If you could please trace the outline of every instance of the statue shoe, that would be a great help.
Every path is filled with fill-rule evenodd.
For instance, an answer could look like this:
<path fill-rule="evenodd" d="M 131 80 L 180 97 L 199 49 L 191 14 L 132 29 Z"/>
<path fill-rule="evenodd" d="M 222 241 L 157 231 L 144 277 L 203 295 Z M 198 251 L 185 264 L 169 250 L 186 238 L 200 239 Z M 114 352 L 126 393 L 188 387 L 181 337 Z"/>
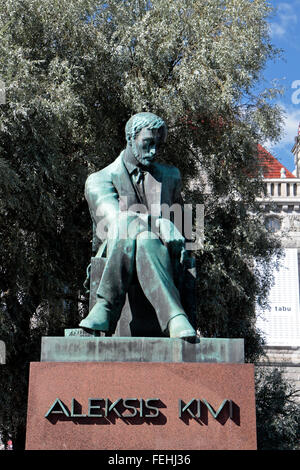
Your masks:
<path fill-rule="evenodd" d="M 185 314 L 179 314 L 171 319 L 168 324 L 168 328 L 169 336 L 171 338 L 173 338 L 192 339 L 196 337 L 196 331 L 194 330 Z"/>
<path fill-rule="evenodd" d="M 82 320 L 79 324 L 79 326 L 85 329 L 90 330 L 96 330 L 106 332 L 110 331 L 110 319 L 111 313 L 107 306 L 107 302 L 100 300 L 98 300 L 85 319 Z"/>

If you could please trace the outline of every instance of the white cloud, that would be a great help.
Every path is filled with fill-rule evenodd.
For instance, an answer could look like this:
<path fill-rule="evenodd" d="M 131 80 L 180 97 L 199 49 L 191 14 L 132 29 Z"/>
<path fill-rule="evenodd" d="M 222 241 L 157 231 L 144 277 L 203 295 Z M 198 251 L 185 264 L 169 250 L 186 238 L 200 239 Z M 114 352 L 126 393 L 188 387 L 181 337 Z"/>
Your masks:
<path fill-rule="evenodd" d="M 285 112 L 284 130 L 283 135 L 281 140 L 278 144 L 274 144 L 268 141 L 264 143 L 264 146 L 291 171 L 295 170 L 294 169 L 294 157 L 291 151 L 298 133 L 298 128 L 300 121 L 300 107 L 296 108 L 295 106 L 288 106 L 281 103 L 281 105 Z"/>
<path fill-rule="evenodd" d="M 290 28 L 298 22 L 297 15 L 297 9 L 296 5 L 298 2 L 292 5 L 288 3 L 283 2 L 278 5 L 277 14 L 277 20 L 271 23 L 271 32 L 273 37 L 275 36 L 281 38 L 288 32 L 289 32 Z"/>
<path fill-rule="evenodd" d="M 294 144 L 295 138 L 298 133 L 298 128 L 300 121 L 300 105 L 297 109 L 295 106 L 288 106 L 282 103 L 277 104 L 282 107 L 284 111 L 285 116 L 284 121 L 283 132 L 282 137 L 279 143 L 273 144 L 269 141 L 267 141 L 263 144 L 269 148 L 277 148 L 285 146 L 290 146 L 291 149 Z"/>
<path fill-rule="evenodd" d="M 283 37 L 285 35 L 286 31 L 286 29 L 281 25 L 277 23 L 272 23 L 271 26 L 271 32 L 273 37 L 275 36 L 279 37 Z"/>
<path fill-rule="evenodd" d="M 298 128 L 300 121 L 300 107 L 296 109 L 294 108 L 296 107 L 290 108 L 284 105 L 286 115 L 284 129 L 284 133 L 282 141 L 280 143 L 281 145 L 290 144 L 292 148 L 294 143 L 294 139 L 298 132 Z"/>

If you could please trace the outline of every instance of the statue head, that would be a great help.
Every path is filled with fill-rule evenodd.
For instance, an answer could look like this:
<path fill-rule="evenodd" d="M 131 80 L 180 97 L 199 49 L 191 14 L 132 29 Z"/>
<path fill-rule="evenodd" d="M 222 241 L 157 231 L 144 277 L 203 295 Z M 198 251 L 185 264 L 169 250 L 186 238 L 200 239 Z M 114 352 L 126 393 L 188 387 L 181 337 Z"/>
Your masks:
<path fill-rule="evenodd" d="M 157 154 L 161 145 L 166 141 L 167 133 L 167 127 L 163 119 L 152 113 L 147 112 L 143 112 L 134 115 L 129 119 L 125 127 L 125 131 L 127 143 L 131 148 L 135 157 L 142 166 L 150 166 Z"/>

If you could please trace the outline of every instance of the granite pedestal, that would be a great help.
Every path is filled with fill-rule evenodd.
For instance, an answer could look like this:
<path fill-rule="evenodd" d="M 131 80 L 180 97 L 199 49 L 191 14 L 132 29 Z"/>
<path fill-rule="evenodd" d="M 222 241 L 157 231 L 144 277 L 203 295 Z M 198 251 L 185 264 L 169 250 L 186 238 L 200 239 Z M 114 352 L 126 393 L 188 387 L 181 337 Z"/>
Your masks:
<path fill-rule="evenodd" d="M 104 338 L 68 336 L 64 338 L 43 338 L 40 363 L 31 363 L 30 371 L 26 449 L 53 450 L 189 450 L 193 449 L 230 450 L 246 450 L 256 449 L 256 431 L 254 385 L 254 365 L 244 363 L 243 340 L 201 338 L 199 343 L 191 344 L 183 340 L 166 338 Z"/>

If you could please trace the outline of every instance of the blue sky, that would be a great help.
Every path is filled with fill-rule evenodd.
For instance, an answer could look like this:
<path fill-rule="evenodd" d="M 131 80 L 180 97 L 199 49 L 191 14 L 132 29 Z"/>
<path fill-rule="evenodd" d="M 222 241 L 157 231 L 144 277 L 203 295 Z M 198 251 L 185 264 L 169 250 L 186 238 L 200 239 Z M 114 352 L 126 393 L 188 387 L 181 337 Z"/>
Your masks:
<path fill-rule="evenodd" d="M 275 46 L 283 50 L 283 59 L 277 59 L 275 63 L 270 61 L 267 65 L 264 74 L 268 87 L 273 79 L 278 79 L 280 85 L 284 87 L 284 95 L 279 98 L 277 102 L 284 108 L 286 114 L 284 134 L 279 144 L 265 146 L 277 159 L 291 171 L 295 168 L 293 155 L 291 149 L 294 143 L 294 139 L 298 132 L 298 126 L 300 122 L 300 17 L 300 0 L 281 1 L 279 0 L 271 0 L 270 2 L 277 10 L 275 16 L 270 19 L 271 36 L 272 42 Z"/>

